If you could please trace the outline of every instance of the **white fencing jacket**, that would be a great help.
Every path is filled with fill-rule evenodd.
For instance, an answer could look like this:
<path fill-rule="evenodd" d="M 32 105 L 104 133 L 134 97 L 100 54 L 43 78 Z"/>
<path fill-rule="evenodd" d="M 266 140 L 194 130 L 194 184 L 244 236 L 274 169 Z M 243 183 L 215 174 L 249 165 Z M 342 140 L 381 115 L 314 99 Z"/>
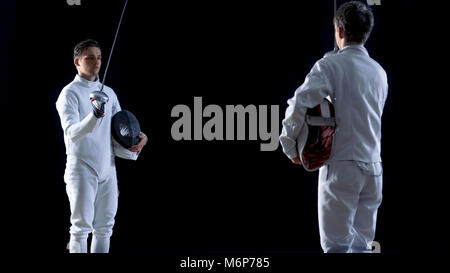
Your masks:
<path fill-rule="evenodd" d="M 111 138 L 111 119 L 114 114 L 121 110 L 116 94 L 111 88 L 104 86 L 103 91 L 108 95 L 109 100 L 105 105 L 105 116 L 99 119 L 94 116 L 89 94 L 93 91 L 97 91 L 101 89 L 101 84 L 99 80 L 93 81 L 88 80 L 76 75 L 73 81 L 63 88 L 56 102 L 56 107 L 60 117 L 63 131 L 67 156 L 73 156 L 84 161 L 97 172 L 100 177 L 103 177 L 109 173 L 114 163 L 114 155 Z"/>
<path fill-rule="evenodd" d="M 307 108 L 315 107 L 326 97 L 330 97 L 335 109 L 336 129 L 329 161 L 334 160 L 353 160 L 365 162 L 381 162 L 380 152 L 381 148 L 381 118 L 388 91 L 387 76 L 383 68 L 369 56 L 367 51 L 362 45 L 351 45 L 339 50 L 336 54 L 327 56 L 317 61 L 303 83 L 295 92 L 294 98 L 289 99 L 282 130 L 280 141 L 283 151 L 290 159 L 297 156 L 296 140 L 301 130 L 302 126 L 306 126 L 304 120 Z"/>

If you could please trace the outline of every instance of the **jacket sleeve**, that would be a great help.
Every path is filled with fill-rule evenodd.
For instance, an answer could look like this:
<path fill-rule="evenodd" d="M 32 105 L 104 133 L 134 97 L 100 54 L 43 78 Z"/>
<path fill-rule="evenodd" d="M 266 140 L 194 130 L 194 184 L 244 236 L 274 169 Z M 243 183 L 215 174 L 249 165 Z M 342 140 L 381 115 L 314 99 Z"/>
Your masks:
<path fill-rule="evenodd" d="M 76 96 L 67 90 L 64 90 L 61 94 L 56 103 L 56 107 L 59 114 L 61 120 L 61 124 L 65 135 L 73 142 L 75 142 L 87 134 L 93 131 L 97 123 L 98 119 L 94 116 L 93 112 L 87 115 L 84 119 L 80 120 L 80 117 L 78 107 L 78 100 Z"/>
<path fill-rule="evenodd" d="M 325 71 L 325 64 L 319 60 L 313 67 L 303 83 L 295 92 L 294 96 L 287 101 L 288 105 L 286 111 L 284 120 L 282 122 L 282 131 L 279 139 L 284 153 L 290 158 L 295 158 L 298 154 L 296 146 L 296 140 L 303 126 L 306 126 L 304 122 L 307 108 L 312 108 L 321 103 L 323 99 L 331 94 L 331 86 L 327 76 L 327 71 Z"/>

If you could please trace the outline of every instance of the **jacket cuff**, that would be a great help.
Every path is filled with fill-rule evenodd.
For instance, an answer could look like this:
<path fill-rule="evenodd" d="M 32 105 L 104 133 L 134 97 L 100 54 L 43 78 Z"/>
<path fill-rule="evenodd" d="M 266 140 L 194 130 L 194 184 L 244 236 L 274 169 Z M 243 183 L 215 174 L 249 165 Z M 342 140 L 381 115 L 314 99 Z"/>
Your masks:
<path fill-rule="evenodd" d="M 296 141 L 287 136 L 280 136 L 279 140 L 282 147 L 283 151 L 286 155 L 288 157 L 291 159 L 292 159 L 298 156 L 298 154 L 296 146 Z"/>

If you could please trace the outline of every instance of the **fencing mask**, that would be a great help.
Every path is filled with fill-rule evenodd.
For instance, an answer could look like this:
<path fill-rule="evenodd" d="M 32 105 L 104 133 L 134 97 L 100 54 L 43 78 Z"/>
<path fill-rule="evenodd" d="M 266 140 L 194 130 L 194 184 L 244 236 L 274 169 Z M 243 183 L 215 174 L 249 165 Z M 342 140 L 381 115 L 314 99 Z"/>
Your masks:
<path fill-rule="evenodd" d="M 308 171 L 315 171 L 325 164 L 325 163 L 329 158 L 331 153 L 332 143 L 336 125 L 334 115 L 334 108 L 332 103 L 328 99 L 324 99 L 320 104 L 313 108 L 309 108 L 306 113 L 305 122 L 297 139 L 297 146 L 300 159 L 304 167 Z"/>
<path fill-rule="evenodd" d="M 126 110 L 123 110 L 116 113 L 112 118 L 112 126 L 111 126 L 113 138 L 121 145 L 127 149 L 134 145 L 136 145 L 139 141 L 139 135 L 141 131 L 139 123 L 135 116 L 130 112 Z"/>

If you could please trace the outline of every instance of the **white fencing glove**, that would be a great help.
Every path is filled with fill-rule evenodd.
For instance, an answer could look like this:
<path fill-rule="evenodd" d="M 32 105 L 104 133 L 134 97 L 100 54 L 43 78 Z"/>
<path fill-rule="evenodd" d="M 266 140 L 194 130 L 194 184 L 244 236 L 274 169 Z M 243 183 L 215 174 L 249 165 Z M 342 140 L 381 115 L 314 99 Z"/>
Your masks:
<path fill-rule="evenodd" d="M 104 108 L 105 104 L 109 101 L 109 98 L 106 93 L 105 93 L 101 91 L 95 91 L 91 93 L 90 94 L 90 100 L 93 108 L 93 112 L 96 118 L 104 117 Z"/>

